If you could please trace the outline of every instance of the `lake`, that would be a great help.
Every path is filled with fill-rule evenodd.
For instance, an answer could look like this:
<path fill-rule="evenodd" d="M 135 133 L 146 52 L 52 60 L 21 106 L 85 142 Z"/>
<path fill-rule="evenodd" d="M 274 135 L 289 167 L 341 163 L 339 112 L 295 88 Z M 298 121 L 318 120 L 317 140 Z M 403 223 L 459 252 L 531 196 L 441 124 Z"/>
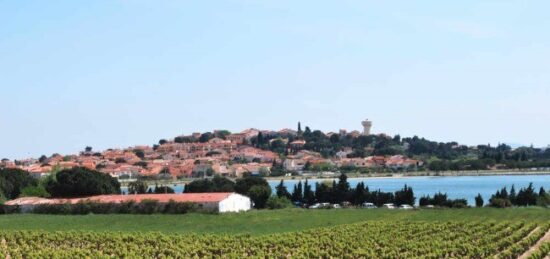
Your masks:
<path fill-rule="evenodd" d="M 421 196 L 426 195 L 432 196 L 437 192 L 447 193 L 448 197 L 452 199 L 461 198 L 467 199 L 470 206 L 475 204 L 475 197 L 480 192 L 486 204 L 494 192 L 505 186 L 509 189 L 514 184 L 517 192 L 521 187 L 527 187 L 531 181 L 536 191 L 542 186 L 548 191 L 550 190 L 550 175 L 500 175 L 498 176 L 428 176 L 410 177 L 388 178 L 349 178 L 348 181 L 353 189 L 361 180 L 371 191 L 379 189 L 386 192 L 393 192 L 399 190 L 406 184 L 412 187 L 417 201 Z M 300 180 L 285 180 L 284 183 L 290 193 L 295 185 Z M 315 189 L 315 182 L 332 181 L 332 179 L 309 179 L 314 191 Z M 183 184 L 170 185 L 178 193 L 183 192 Z M 274 187 L 279 184 L 280 180 L 270 180 L 269 183 L 275 193 Z M 126 187 L 122 189 L 126 192 Z"/>

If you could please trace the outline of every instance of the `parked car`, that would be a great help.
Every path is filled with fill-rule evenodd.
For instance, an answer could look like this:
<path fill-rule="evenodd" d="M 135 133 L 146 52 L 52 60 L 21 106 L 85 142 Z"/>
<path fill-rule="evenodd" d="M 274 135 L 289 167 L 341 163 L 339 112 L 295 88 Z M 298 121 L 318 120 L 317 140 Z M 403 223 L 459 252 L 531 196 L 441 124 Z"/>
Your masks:
<path fill-rule="evenodd" d="M 376 208 L 378 208 L 372 203 L 366 202 L 362 204 L 362 207 L 365 208 L 369 209 Z"/>
<path fill-rule="evenodd" d="M 390 209 L 395 209 L 395 205 L 392 203 L 385 203 L 387 204 L 383 204 L 383 208 Z"/>
<path fill-rule="evenodd" d="M 338 204 L 334 204 L 333 203 L 332 208 L 336 209 L 340 209 L 342 207 Z"/>
<path fill-rule="evenodd" d="M 318 209 L 322 207 L 322 204 L 320 203 L 316 203 L 312 205 L 307 208 L 314 209 Z"/>
<path fill-rule="evenodd" d="M 407 204 L 403 204 L 399 206 L 400 209 L 409 210 L 414 208 L 410 205 L 408 204 Z"/>

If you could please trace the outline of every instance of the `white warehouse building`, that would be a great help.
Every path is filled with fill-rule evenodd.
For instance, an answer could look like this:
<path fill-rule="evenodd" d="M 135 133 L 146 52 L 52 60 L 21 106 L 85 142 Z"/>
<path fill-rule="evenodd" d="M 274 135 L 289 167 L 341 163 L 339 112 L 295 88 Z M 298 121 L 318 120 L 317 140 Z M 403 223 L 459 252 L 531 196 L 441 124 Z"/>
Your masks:
<path fill-rule="evenodd" d="M 250 198 L 236 193 L 185 193 L 181 194 L 141 194 L 119 195 L 101 195 L 82 198 L 66 199 L 50 199 L 35 197 L 26 197 L 13 200 L 6 202 L 5 205 L 10 206 L 18 206 L 22 212 L 31 212 L 35 206 L 47 204 L 75 204 L 81 201 L 87 201 L 101 203 L 120 203 L 133 201 L 138 203 L 144 200 L 155 200 L 161 203 L 167 203 L 170 201 L 181 203 L 193 203 L 204 209 L 216 211 L 220 213 L 231 212 L 236 212 L 247 211 L 251 209 L 252 205 Z"/>

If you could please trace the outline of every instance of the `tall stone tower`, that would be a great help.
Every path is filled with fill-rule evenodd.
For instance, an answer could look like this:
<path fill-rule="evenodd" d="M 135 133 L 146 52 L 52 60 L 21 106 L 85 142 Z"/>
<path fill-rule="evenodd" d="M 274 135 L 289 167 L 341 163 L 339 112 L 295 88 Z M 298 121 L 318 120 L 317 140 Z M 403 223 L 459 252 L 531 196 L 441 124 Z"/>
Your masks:
<path fill-rule="evenodd" d="M 362 120 L 363 131 L 363 135 L 366 136 L 370 135 L 371 131 L 372 123 L 372 121 L 370 121 L 367 119 L 363 121 Z"/>

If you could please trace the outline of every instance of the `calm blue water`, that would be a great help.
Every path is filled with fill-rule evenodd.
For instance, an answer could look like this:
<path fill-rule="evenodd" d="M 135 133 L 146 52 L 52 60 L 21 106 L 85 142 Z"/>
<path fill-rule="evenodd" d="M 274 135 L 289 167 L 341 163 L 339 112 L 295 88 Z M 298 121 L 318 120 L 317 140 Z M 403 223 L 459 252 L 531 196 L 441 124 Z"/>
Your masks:
<path fill-rule="evenodd" d="M 368 186 L 371 191 L 379 189 L 386 192 L 393 192 L 399 190 L 406 184 L 412 187 L 417 201 L 422 195 L 432 195 L 439 191 L 447 194 L 450 199 L 463 198 L 467 199 L 469 205 L 475 205 L 475 197 L 479 192 L 487 203 L 490 196 L 500 189 L 505 186 L 509 188 L 514 184 L 517 192 L 521 187 L 527 187 L 530 182 L 532 182 L 537 192 L 542 185 L 548 192 L 550 190 L 550 175 L 515 175 L 511 176 L 472 176 L 414 177 L 392 178 L 349 178 L 348 181 L 353 189 L 361 180 Z M 290 193 L 298 180 L 285 180 L 284 183 Z M 315 182 L 332 181 L 332 179 L 312 179 L 309 182 L 315 190 Z M 171 186 L 178 193 L 183 192 L 183 185 L 180 184 Z M 274 192 L 274 188 L 281 181 L 275 180 L 273 181 L 268 181 Z"/>

